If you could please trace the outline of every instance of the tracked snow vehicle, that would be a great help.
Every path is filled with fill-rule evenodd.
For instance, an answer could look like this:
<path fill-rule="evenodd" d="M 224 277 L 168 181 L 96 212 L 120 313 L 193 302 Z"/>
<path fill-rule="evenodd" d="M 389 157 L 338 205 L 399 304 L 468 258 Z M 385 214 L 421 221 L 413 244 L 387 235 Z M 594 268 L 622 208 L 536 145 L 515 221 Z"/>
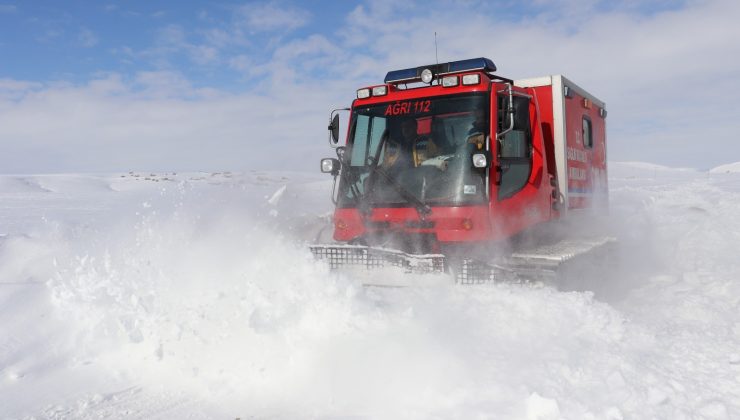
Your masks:
<path fill-rule="evenodd" d="M 382 84 L 359 89 L 351 108 L 331 112 L 329 142 L 338 156 L 321 160 L 321 170 L 334 176 L 332 196 L 336 206 L 333 218 L 333 243 L 312 245 L 311 250 L 317 258 L 327 260 L 333 268 L 354 264 L 369 268 L 396 266 L 410 272 L 454 272 L 458 282 L 469 283 L 524 276 L 529 278 L 553 275 L 583 255 L 599 253 L 612 241 L 607 237 L 574 237 L 565 225 L 549 230 L 555 220 L 575 220 L 589 209 L 606 209 L 608 202 L 605 119 L 607 114 L 604 103 L 560 74 L 517 81 L 496 75 L 496 65 L 486 57 L 390 71 Z M 339 114 L 349 111 L 346 142 L 340 143 Z"/>

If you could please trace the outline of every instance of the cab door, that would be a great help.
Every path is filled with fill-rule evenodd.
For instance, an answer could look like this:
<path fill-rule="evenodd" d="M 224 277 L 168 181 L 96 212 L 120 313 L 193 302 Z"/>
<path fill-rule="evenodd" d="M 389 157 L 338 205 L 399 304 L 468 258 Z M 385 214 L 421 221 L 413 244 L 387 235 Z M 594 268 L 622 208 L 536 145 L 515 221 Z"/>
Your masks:
<path fill-rule="evenodd" d="M 493 152 L 491 212 L 494 239 L 506 239 L 535 224 L 550 218 L 551 206 L 549 200 L 549 194 L 544 187 L 549 181 L 544 173 L 544 143 L 537 113 L 536 98 L 528 94 L 526 90 L 514 87 L 511 97 L 506 90 L 491 98 L 496 110 L 495 132 Z"/>

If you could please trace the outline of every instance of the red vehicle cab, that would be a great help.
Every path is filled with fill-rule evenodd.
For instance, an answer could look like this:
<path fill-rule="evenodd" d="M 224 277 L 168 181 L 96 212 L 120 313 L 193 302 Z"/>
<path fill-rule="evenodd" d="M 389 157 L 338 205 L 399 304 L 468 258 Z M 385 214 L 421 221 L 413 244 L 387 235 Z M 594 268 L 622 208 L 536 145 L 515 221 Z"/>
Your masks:
<path fill-rule="evenodd" d="M 322 159 L 322 171 L 335 174 L 334 239 L 346 243 L 389 247 L 415 253 L 439 252 L 441 247 L 505 240 L 534 225 L 560 217 L 572 209 L 591 206 L 594 196 L 606 189 L 605 109 L 602 103 L 560 75 L 517 82 L 493 74 L 497 69 L 490 59 L 478 58 L 388 72 L 384 84 L 360 89 L 351 107 L 346 145 L 339 146 L 337 117 L 332 120 L 332 144 L 337 147 L 338 159 Z"/>

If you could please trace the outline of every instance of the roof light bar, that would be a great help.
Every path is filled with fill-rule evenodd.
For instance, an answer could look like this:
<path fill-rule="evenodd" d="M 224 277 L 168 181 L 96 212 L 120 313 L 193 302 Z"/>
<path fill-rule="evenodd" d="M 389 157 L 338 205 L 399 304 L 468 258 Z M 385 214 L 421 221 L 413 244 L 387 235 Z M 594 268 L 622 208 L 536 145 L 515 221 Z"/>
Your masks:
<path fill-rule="evenodd" d="M 477 58 L 450 62 L 392 71 L 388 72 L 384 80 L 385 83 L 395 83 L 421 81 L 423 70 L 429 70 L 435 76 L 440 76 L 448 74 L 470 71 L 480 70 L 489 73 L 495 72 L 497 69 L 494 63 L 490 59 L 481 57 Z"/>
<path fill-rule="evenodd" d="M 467 71 L 478 70 L 482 70 L 486 72 L 495 72 L 497 68 L 493 61 L 487 58 L 482 57 L 478 58 L 457 61 L 448 63 L 449 66 L 448 73 L 453 73 Z"/>

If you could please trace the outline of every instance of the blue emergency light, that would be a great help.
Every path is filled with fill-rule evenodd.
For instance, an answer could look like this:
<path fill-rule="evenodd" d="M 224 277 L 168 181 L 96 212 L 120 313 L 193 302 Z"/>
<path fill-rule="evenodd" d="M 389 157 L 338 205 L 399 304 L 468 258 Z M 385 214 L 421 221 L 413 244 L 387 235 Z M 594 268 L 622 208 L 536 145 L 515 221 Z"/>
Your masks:
<path fill-rule="evenodd" d="M 388 72 L 384 80 L 385 83 L 415 82 L 422 80 L 422 74 L 425 70 L 429 70 L 435 78 L 442 75 L 457 73 L 469 71 L 481 70 L 487 73 L 491 73 L 496 71 L 496 67 L 492 60 L 481 57 L 479 58 L 469 59 L 445 63 L 424 66 Z"/>

